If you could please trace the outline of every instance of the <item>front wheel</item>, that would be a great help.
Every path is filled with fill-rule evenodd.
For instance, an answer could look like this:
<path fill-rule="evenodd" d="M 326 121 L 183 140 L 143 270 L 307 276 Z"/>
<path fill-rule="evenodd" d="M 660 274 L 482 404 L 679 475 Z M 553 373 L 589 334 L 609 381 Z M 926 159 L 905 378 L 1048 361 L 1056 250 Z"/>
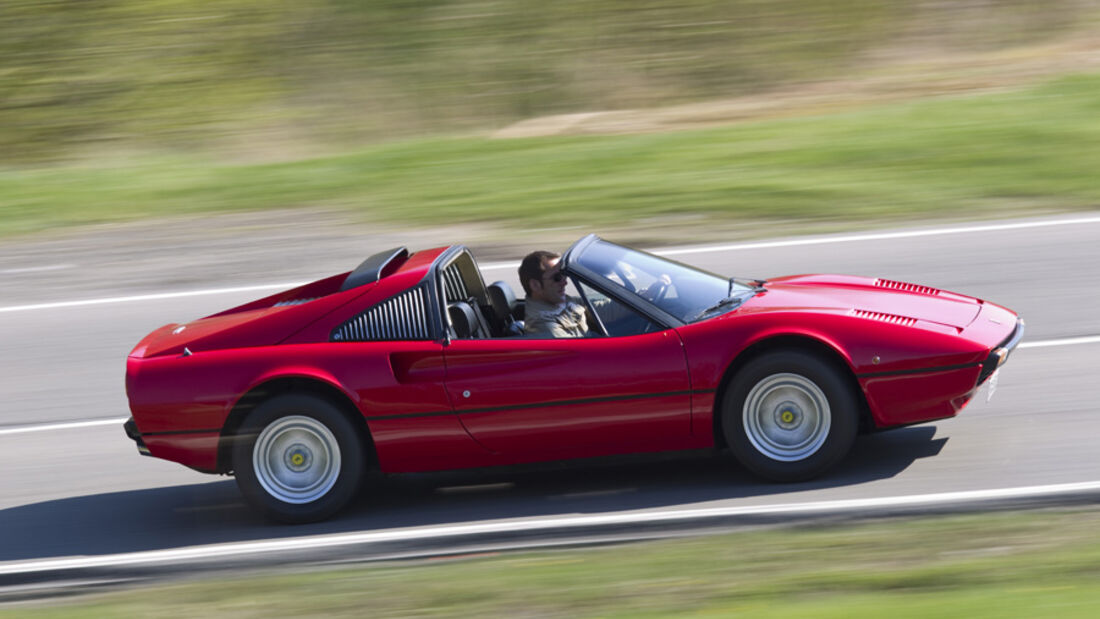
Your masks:
<path fill-rule="evenodd" d="M 246 418 L 234 445 L 233 458 L 237 483 L 246 499 L 268 517 L 282 522 L 295 523 L 313 522 L 327 518 L 346 505 L 356 493 L 363 477 L 364 465 L 363 447 L 355 428 L 336 406 L 315 396 L 291 394 L 276 397 L 260 404 Z"/>
<path fill-rule="evenodd" d="M 723 398 L 721 417 L 724 435 L 735 457 L 747 468 L 761 477 L 780 482 L 802 481 L 816 477 L 835 464 L 848 452 L 854 440 L 858 425 L 858 401 L 849 383 L 834 365 L 814 355 L 800 351 L 778 351 L 765 354 L 750 362 L 737 373 L 727 388 Z"/>

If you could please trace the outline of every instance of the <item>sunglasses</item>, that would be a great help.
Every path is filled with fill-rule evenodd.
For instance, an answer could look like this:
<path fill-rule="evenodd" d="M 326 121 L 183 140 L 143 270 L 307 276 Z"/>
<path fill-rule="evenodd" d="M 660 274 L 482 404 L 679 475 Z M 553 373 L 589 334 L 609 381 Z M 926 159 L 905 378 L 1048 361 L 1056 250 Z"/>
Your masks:
<path fill-rule="evenodd" d="M 559 271 L 548 277 L 554 282 L 559 283 L 565 280 L 566 276 L 561 272 Z"/>

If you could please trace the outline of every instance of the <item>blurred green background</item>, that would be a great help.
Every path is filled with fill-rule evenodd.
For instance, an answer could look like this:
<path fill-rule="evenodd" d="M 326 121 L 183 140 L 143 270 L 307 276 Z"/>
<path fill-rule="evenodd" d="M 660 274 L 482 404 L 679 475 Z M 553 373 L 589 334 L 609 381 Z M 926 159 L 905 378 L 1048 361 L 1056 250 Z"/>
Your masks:
<path fill-rule="evenodd" d="M 882 0 L 677 0 L 403 0 L 290 2 L 251 0 L 4 0 L 0 10 L 0 236 L 70 225 L 194 212 L 309 207 L 344 210 L 364 220 L 409 223 L 508 220 L 543 225 L 583 219 L 595 226 L 669 216 L 698 216 L 698 226 L 719 219 L 835 219 L 994 214 L 1094 208 L 1100 192 L 1092 177 L 1100 140 L 1100 58 L 1096 3 L 1084 0 L 982 0 L 893 2 Z"/>

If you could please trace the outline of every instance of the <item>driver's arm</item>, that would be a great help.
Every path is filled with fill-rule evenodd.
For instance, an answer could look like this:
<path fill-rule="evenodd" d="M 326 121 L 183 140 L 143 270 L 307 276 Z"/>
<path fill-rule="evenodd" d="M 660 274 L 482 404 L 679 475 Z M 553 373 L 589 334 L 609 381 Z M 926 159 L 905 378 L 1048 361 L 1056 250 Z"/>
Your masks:
<path fill-rule="evenodd" d="M 650 301 L 655 301 L 660 292 L 672 284 L 671 277 L 667 274 L 661 274 L 652 284 L 645 289 L 638 292 L 642 297 Z"/>
<path fill-rule="evenodd" d="M 604 298 L 591 301 L 593 311 L 597 313 L 600 319 L 605 326 L 611 323 L 614 323 L 622 319 L 636 314 L 629 307 L 622 303 L 608 298 Z"/>

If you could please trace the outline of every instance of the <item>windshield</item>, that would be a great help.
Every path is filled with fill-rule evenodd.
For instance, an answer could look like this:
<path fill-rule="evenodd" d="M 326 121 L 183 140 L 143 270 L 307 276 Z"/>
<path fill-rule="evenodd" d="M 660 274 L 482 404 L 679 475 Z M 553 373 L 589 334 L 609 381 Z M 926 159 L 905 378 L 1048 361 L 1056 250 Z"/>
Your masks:
<path fill-rule="evenodd" d="M 595 240 L 576 261 L 585 268 L 602 276 L 609 282 L 641 297 L 685 323 L 694 322 L 736 308 L 739 303 L 726 302 L 727 299 L 742 300 L 752 295 L 753 287 L 686 265 L 641 251 L 624 247 L 602 240 Z"/>

